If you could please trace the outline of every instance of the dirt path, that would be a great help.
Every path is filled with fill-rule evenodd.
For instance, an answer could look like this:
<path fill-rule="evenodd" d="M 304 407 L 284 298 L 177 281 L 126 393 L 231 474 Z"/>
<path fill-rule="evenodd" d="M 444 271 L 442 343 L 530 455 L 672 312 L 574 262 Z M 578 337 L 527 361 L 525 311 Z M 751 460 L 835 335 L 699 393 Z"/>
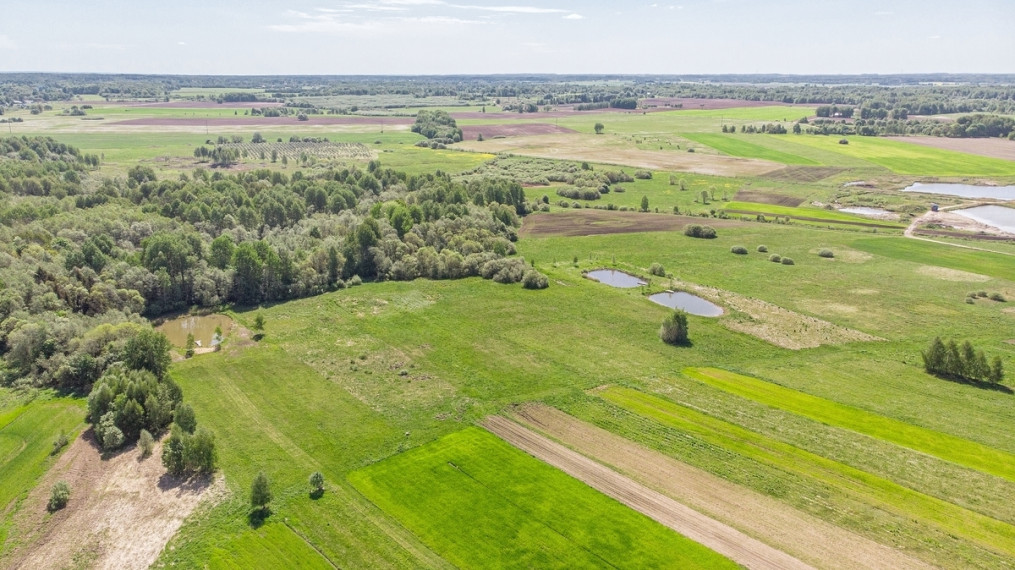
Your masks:
<path fill-rule="evenodd" d="M 157 445 L 152 456 L 141 461 L 137 449 L 130 449 L 107 460 L 102 459 L 88 430 L 72 444 L 27 499 L 15 527 L 20 548 L 0 563 L 4 568 L 41 569 L 76 567 L 127 569 L 149 567 L 186 518 L 203 499 L 218 497 L 224 490 L 223 479 L 196 478 L 180 482 L 166 475 L 160 461 L 161 446 Z M 66 508 L 51 515 L 46 514 L 46 506 L 52 485 L 62 479 L 71 487 L 71 498 Z"/>
<path fill-rule="evenodd" d="M 718 527 L 732 526 L 751 538 L 752 544 L 759 544 L 769 551 L 780 549 L 798 565 L 800 560 L 821 568 L 928 568 L 926 564 L 903 553 L 801 512 L 778 501 L 685 464 L 549 407 L 532 405 L 519 408 L 515 417 L 523 423 L 546 434 L 583 454 L 609 465 L 640 483 L 658 491 L 701 514 Z M 703 543 L 750 567 L 761 567 L 732 556 L 709 543 Z M 627 478 L 599 465 L 613 476 L 631 482 Z M 579 477 L 598 489 L 596 484 Z"/>
<path fill-rule="evenodd" d="M 693 510 L 664 495 L 647 488 L 592 460 L 504 418 L 495 416 L 486 419 L 482 424 L 486 429 L 518 448 L 586 483 L 596 489 L 687 537 L 708 547 L 751 569 L 807 569 L 809 566 L 730 527 Z"/>

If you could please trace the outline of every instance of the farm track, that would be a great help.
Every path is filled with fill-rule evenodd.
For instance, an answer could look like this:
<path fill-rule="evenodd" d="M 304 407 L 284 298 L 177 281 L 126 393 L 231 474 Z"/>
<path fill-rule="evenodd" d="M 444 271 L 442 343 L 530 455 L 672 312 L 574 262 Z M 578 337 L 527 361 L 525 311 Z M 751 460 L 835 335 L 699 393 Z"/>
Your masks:
<path fill-rule="evenodd" d="M 486 419 L 481 425 L 510 444 L 559 469 L 611 497 L 687 537 L 708 547 L 738 563 L 753 569 L 807 569 L 812 567 L 747 535 L 727 525 L 705 516 L 594 461 L 505 418 L 493 416 Z"/>
<path fill-rule="evenodd" d="M 903 553 L 794 509 L 771 498 L 734 484 L 548 407 L 532 405 L 515 410 L 514 418 L 529 428 L 542 432 L 586 456 L 611 466 L 632 479 L 597 464 L 599 468 L 636 486 L 644 485 L 674 499 L 682 509 L 692 508 L 716 525 L 733 525 L 736 532 L 756 537 L 754 541 L 769 550 L 780 549 L 789 555 L 821 568 L 927 568 L 926 564 Z M 753 567 L 760 567 L 735 557 L 710 543 L 702 542 L 740 563 Z M 589 484 L 610 494 L 592 482 L 541 456 L 536 456 L 561 468 Z M 541 452 L 552 458 L 553 447 Z M 610 495 L 639 510 L 636 506 L 615 495 Z M 510 426 L 518 425 L 501 419 Z"/>

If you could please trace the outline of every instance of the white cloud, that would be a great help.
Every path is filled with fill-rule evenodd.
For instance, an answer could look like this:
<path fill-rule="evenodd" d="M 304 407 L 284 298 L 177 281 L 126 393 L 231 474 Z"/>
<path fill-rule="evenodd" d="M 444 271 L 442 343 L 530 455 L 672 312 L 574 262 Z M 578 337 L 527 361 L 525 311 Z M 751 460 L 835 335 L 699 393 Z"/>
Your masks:
<path fill-rule="evenodd" d="M 187 44 L 187 43 L 183 41 L 179 41 L 178 40 L 177 45 L 184 46 L 188 45 Z"/>
<path fill-rule="evenodd" d="M 17 45 L 10 37 L 6 35 L 0 34 L 0 49 L 13 50 L 17 50 Z"/>
<path fill-rule="evenodd" d="M 940 35 L 933 35 L 928 37 L 930 38 L 928 39 L 937 40 L 942 38 L 942 36 Z"/>
<path fill-rule="evenodd" d="M 576 13 L 572 13 L 564 17 L 564 19 L 571 20 L 580 20 L 585 18 L 581 15 Z"/>
<path fill-rule="evenodd" d="M 453 7 L 462 9 L 488 11 L 502 13 L 527 14 L 547 14 L 566 13 L 566 10 L 554 8 L 544 8 L 529 6 L 487 6 L 465 5 L 448 5 Z"/>
<path fill-rule="evenodd" d="M 894 15 L 894 11 L 877 11 L 873 14 L 876 16 L 889 16 Z"/>

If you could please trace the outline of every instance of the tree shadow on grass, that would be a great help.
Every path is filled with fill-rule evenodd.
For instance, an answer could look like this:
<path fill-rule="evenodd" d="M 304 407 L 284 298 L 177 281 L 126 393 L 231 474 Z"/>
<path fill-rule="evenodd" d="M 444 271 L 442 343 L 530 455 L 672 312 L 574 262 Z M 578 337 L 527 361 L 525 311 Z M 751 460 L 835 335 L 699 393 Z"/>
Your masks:
<path fill-rule="evenodd" d="M 319 499 L 323 496 L 324 492 L 324 491 L 323 487 L 322 489 L 316 489 L 312 490 L 309 494 L 310 499 L 315 500 L 315 501 Z"/>
<path fill-rule="evenodd" d="M 248 516 L 248 522 L 252 528 L 257 529 L 261 527 L 265 523 L 267 518 L 271 515 L 271 511 L 269 507 L 252 509 Z"/>
<path fill-rule="evenodd" d="M 948 375 L 935 374 L 934 376 L 947 381 L 970 386 L 985 390 L 995 391 L 1011 395 L 1015 394 L 1015 390 L 1003 384 L 970 379 Z"/>

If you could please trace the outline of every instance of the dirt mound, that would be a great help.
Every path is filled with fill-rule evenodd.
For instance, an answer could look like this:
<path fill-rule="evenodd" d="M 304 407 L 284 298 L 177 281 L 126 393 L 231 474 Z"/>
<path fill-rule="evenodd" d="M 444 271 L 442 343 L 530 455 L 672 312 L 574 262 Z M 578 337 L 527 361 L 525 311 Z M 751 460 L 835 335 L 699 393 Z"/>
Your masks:
<path fill-rule="evenodd" d="M 680 231 L 688 224 L 707 224 L 718 228 L 744 225 L 735 220 L 707 219 L 696 217 L 633 212 L 627 211 L 582 209 L 580 210 L 568 210 L 551 214 L 534 214 L 526 217 L 519 233 L 522 237 L 580 236 L 659 231 Z"/>
<path fill-rule="evenodd" d="M 502 137 L 508 137 L 577 132 L 571 129 L 548 123 L 519 123 L 512 124 L 470 125 L 462 127 L 464 140 L 477 140 L 480 134 L 486 139 Z"/>
<path fill-rule="evenodd" d="M 746 202 L 768 204 L 789 207 L 796 207 L 803 203 L 805 199 L 794 197 L 755 191 L 740 190 L 735 196 L 733 200 Z"/>
<path fill-rule="evenodd" d="M 219 496 L 224 490 L 224 480 L 207 477 L 179 480 L 166 475 L 160 461 L 161 445 L 157 445 L 152 456 L 142 461 L 136 447 L 103 461 L 89 429 L 69 447 L 26 500 L 15 520 L 14 529 L 20 547 L 2 561 L 5 568 L 40 569 L 75 567 L 119 568 L 149 568 L 186 518 L 203 499 Z M 71 490 L 71 498 L 66 508 L 48 516 L 46 510 L 51 487 L 56 481 L 67 481 Z"/>
<path fill-rule="evenodd" d="M 555 409 L 542 406 L 523 406 L 514 415 L 523 423 L 546 434 L 585 455 L 613 467 L 633 479 L 711 518 L 712 523 L 721 527 L 728 525 L 759 539 L 754 542 L 769 550 L 779 549 L 802 560 L 827 568 L 918 568 L 927 566 L 902 553 L 799 511 L 774 499 L 737 485 L 572 417 Z M 753 563 L 728 555 L 736 561 L 753 568 Z M 700 542 L 726 554 L 708 542 Z M 798 566 L 802 564 L 799 560 L 788 558 Z M 636 485 L 625 477 L 620 478 Z"/>
<path fill-rule="evenodd" d="M 727 525 L 710 518 L 662 494 L 652 490 L 592 460 L 504 418 L 491 416 L 483 422 L 483 426 L 512 445 L 559 469 L 605 494 L 638 511 L 685 536 L 708 547 L 738 563 L 750 568 L 763 569 L 809 569 L 808 565 L 753 538 Z"/>
<path fill-rule="evenodd" d="M 787 166 L 787 167 L 761 175 L 766 179 L 790 182 L 816 182 L 835 175 L 845 170 L 844 168 L 832 167 L 798 166 Z"/>

